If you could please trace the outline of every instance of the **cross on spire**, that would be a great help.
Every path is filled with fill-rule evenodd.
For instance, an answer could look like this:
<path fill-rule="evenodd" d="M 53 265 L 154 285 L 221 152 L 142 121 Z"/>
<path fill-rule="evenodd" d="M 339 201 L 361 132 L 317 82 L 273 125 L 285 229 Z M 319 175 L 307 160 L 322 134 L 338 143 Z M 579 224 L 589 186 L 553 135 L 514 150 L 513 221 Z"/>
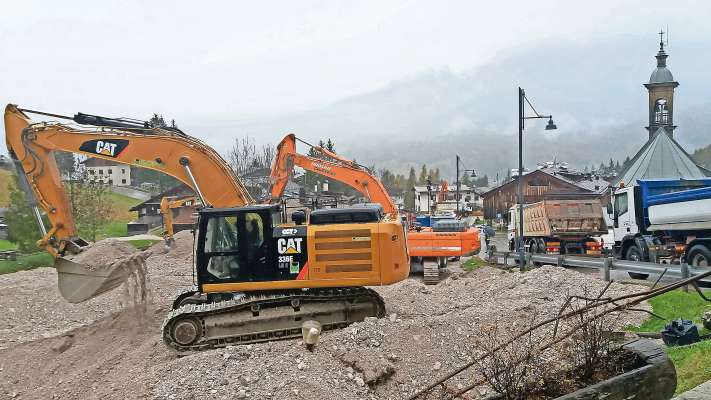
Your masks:
<path fill-rule="evenodd" d="M 664 45 L 663 36 L 665 33 L 664 31 L 660 29 L 660 32 L 658 33 L 660 36 L 660 48 L 663 52 L 663 49 Z"/>

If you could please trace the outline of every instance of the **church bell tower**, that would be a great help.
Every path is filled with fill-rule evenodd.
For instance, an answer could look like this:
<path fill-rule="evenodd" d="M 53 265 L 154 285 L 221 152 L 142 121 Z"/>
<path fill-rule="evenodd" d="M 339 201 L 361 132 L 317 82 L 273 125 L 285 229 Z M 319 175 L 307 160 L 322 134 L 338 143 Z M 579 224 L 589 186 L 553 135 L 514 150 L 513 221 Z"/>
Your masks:
<path fill-rule="evenodd" d="M 660 49 L 656 56 L 657 62 L 657 67 L 652 73 L 650 77 L 649 83 L 643 85 L 648 89 L 649 97 L 649 120 L 647 128 L 650 140 L 659 128 L 663 128 L 670 137 L 673 138 L 673 131 L 676 127 L 673 122 L 674 92 L 679 83 L 675 81 L 670 71 L 665 64 L 668 57 L 664 49 L 663 31 L 660 31 Z"/>

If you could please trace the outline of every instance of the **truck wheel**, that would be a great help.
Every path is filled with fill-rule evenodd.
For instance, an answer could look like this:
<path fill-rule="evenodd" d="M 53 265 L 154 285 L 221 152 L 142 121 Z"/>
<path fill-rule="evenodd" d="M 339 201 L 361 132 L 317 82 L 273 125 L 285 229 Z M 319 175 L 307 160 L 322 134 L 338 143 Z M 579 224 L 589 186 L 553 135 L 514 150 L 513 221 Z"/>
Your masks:
<path fill-rule="evenodd" d="M 696 267 L 707 267 L 711 266 L 711 251 L 705 246 L 701 244 L 693 245 L 688 254 L 688 258 L 689 265 Z"/>
<path fill-rule="evenodd" d="M 628 247 L 625 259 L 631 261 L 642 261 L 642 254 L 639 248 L 635 245 Z M 649 276 L 649 274 L 638 273 L 632 272 L 628 272 L 629 276 L 633 279 L 646 280 Z"/>
<path fill-rule="evenodd" d="M 687 259 L 690 266 L 697 267 L 711 267 L 711 251 L 709 251 L 709 248 L 702 244 L 693 245 L 689 251 Z M 701 287 L 707 288 L 711 287 L 710 283 L 703 281 L 699 281 L 698 284 Z"/>

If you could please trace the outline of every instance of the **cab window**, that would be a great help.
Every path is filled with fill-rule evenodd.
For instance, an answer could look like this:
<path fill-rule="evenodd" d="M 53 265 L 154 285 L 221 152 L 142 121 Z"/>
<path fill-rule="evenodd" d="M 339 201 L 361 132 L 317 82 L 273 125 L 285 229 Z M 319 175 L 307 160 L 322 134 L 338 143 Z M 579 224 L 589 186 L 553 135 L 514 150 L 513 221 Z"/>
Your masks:
<path fill-rule="evenodd" d="M 237 278 L 240 272 L 239 247 L 237 221 L 237 217 L 233 216 L 226 217 L 214 217 L 209 220 L 206 228 L 205 245 L 205 252 L 209 257 L 207 272 L 215 278 L 222 280 L 232 280 Z M 223 253 L 213 255 L 215 253 Z"/>
<path fill-rule="evenodd" d="M 628 193 L 624 193 L 617 196 L 616 195 L 615 202 L 615 212 L 616 216 L 619 216 L 626 213 L 628 210 Z"/>
<path fill-rule="evenodd" d="M 214 217 L 209 220 L 207 226 L 205 240 L 205 253 L 238 251 L 239 242 L 238 241 L 238 237 L 237 218 L 233 216 L 228 217 Z"/>

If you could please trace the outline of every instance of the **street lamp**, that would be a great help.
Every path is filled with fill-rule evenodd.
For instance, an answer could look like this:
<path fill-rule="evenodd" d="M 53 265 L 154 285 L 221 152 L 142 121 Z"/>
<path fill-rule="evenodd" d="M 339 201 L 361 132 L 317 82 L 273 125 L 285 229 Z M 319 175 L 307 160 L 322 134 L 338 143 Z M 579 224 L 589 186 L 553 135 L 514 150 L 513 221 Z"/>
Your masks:
<path fill-rule="evenodd" d="M 524 203 L 523 192 L 523 165 L 522 142 L 522 138 L 524 127 L 524 121 L 527 119 L 543 119 L 548 118 L 549 120 L 544 130 L 554 130 L 558 128 L 553 122 L 551 115 L 542 115 L 537 112 L 525 94 L 524 88 L 518 87 L 518 94 L 519 116 L 519 134 L 518 138 L 519 156 L 519 166 L 518 170 L 517 195 L 519 225 L 518 233 L 516 236 L 516 243 L 519 255 L 519 264 L 521 269 L 525 269 L 523 234 L 524 230 L 523 217 L 523 207 Z M 533 116 L 525 116 L 524 101 L 531 108 L 535 115 Z"/>
<path fill-rule="evenodd" d="M 459 179 L 460 171 L 459 166 L 462 165 L 461 160 L 459 155 L 456 155 L 456 194 L 457 212 L 458 215 L 460 211 L 460 196 L 461 184 Z M 463 169 L 464 174 L 471 171 L 471 179 L 476 178 L 477 175 L 473 169 Z"/>
<path fill-rule="evenodd" d="M 426 186 L 428 194 L 428 214 L 432 215 L 431 214 L 431 203 L 430 205 L 431 200 L 431 196 L 432 184 L 430 176 L 427 176 L 427 186 Z"/>

